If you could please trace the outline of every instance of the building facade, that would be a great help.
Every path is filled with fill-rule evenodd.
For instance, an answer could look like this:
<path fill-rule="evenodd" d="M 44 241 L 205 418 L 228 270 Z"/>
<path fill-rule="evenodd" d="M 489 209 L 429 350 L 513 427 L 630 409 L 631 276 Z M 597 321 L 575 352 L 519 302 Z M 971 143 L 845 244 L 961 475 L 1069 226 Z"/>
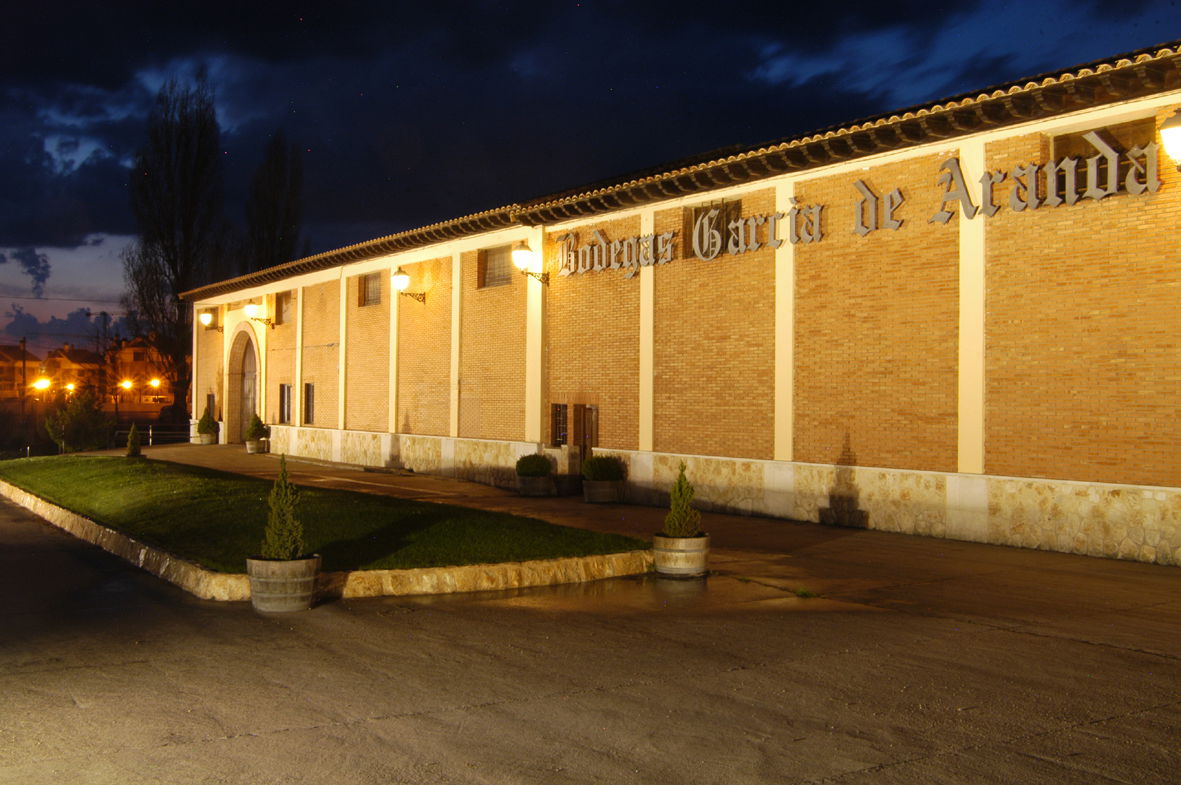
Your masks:
<path fill-rule="evenodd" d="M 569 471 L 587 449 L 620 455 L 629 465 L 629 491 L 637 502 L 660 502 L 684 461 L 704 508 L 1172 564 L 1181 563 L 1181 173 L 1161 145 L 1160 128 L 1181 106 L 1181 44 L 1170 44 L 734 154 L 689 161 L 639 176 L 468 216 L 303 259 L 187 293 L 202 321 L 194 320 L 194 410 L 210 404 L 226 441 L 238 441 L 251 412 L 272 424 L 272 450 L 326 460 L 409 468 L 511 486 L 516 457 L 543 449 Z M 527 276 L 511 265 L 510 251 L 525 246 L 534 254 Z"/>
<path fill-rule="evenodd" d="M 40 359 L 19 345 L 0 345 L 0 400 L 20 398 L 29 393 L 29 385 L 37 378 L 41 365 Z"/>

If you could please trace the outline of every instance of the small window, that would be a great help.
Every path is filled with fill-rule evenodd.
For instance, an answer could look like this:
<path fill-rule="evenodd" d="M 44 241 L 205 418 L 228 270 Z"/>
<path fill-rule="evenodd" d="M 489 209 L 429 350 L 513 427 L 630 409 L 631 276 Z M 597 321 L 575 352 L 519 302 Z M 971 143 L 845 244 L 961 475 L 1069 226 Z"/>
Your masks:
<path fill-rule="evenodd" d="M 146 352 L 142 351 L 133 351 L 133 362 L 141 363 L 146 361 Z"/>
<path fill-rule="evenodd" d="M 561 446 L 568 443 L 568 408 L 567 404 L 552 404 L 551 419 L 551 446 Z"/>
<path fill-rule="evenodd" d="M 291 292 L 283 292 L 276 295 L 275 316 L 274 321 L 276 325 L 290 323 L 293 317 L 293 297 Z"/>
<path fill-rule="evenodd" d="M 380 304 L 381 300 L 381 274 L 377 273 L 373 273 L 359 277 L 359 306 L 367 306 Z"/>
<path fill-rule="evenodd" d="M 303 414 L 303 424 L 314 424 L 314 385 L 310 383 L 304 383 Z"/>
<path fill-rule="evenodd" d="M 281 424 L 289 424 L 291 421 L 292 399 L 292 384 L 279 384 L 279 391 L 278 422 Z"/>
<path fill-rule="evenodd" d="M 478 288 L 484 288 L 511 284 L 513 267 L 511 260 L 511 246 L 506 245 L 494 248 L 484 249 L 479 252 L 478 271 Z"/>

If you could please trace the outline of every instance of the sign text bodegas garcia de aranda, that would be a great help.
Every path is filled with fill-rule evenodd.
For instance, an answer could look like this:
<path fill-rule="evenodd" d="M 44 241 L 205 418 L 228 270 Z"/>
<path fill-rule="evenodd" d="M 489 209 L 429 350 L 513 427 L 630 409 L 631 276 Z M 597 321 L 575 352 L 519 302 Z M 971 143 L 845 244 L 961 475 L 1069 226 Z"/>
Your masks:
<path fill-rule="evenodd" d="M 987 170 L 974 185 L 967 182 L 958 158 L 949 158 L 940 165 L 937 182 L 945 188 L 938 210 L 927 219 L 932 223 L 947 223 L 953 214 L 949 206 L 957 203 L 964 219 L 974 219 L 979 213 L 990 218 L 1002 208 L 994 200 L 994 187 L 1007 179 L 1012 183 L 1007 206 L 1016 213 L 1045 206 L 1073 205 L 1081 199 L 1099 200 L 1121 193 L 1136 195 L 1158 192 L 1161 184 L 1158 174 L 1158 144 L 1151 142 L 1120 152 L 1094 130 L 1082 136 L 1097 152 L 1085 160 L 1084 176 L 1080 178 L 1080 158 L 1066 157 L 1051 163 L 1018 165 L 1008 172 Z M 723 252 L 737 256 L 766 247 L 779 248 L 784 242 L 810 244 L 823 240 L 822 215 L 825 205 L 799 205 L 794 197 L 790 210 L 723 221 L 720 207 L 698 210 L 689 241 L 693 256 L 704 261 L 713 260 Z M 623 270 L 629 279 L 642 267 L 668 263 L 676 257 L 676 231 L 610 240 L 599 230 L 593 230 L 590 242 L 579 245 L 577 235 L 570 231 L 558 237 L 559 276 L 605 270 Z M 906 199 L 898 187 L 879 197 L 863 180 L 854 181 L 856 196 L 853 232 L 862 237 L 881 229 L 898 230 L 905 223 L 899 212 Z"/>

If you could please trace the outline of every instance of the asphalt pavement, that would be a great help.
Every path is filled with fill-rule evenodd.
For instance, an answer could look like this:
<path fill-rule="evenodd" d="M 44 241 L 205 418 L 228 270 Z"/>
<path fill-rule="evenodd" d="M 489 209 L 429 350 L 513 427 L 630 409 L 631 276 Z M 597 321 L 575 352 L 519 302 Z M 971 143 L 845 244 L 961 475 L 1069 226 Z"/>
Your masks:
<path fill-rule="evenodd" d="M 648 576 L 516 592 L 335 601 L 296 615 L 261 617 L 246 604 L 200 601 L 2 501 L 0 514 L 0 784 L 49 783 L 697 783 L 1178 783 L 1181 775 L 1181 570 L 1169 567 L 706 512 L 703 519 L 713 538 L 712 575 L 704 581 L 671 581 Z M 586 505 L 575 499 L 533 499 L 454 480 L 290 461 L 296 482 L 527 513 L 560 523 L 647 536 L 659 526 L 662 510 L 624 505 Z M 274 456 L 247 456 L 240 447 L 149 447 L 147 455 L 268 477 L 278 470 Z"/>

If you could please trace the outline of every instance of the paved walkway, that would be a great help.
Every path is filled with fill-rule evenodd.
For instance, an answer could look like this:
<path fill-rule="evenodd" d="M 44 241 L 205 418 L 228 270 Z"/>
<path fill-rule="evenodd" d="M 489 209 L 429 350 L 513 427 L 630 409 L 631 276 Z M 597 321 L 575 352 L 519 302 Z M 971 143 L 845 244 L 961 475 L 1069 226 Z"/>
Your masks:
<path fill-rule="evenodd" d="M 704 515 L 717 548 L 708 581 L 672 582 L 648 576 L 573 586 L 473 595 L 340 601 L 284 618 L 260 618 L 245 603 L 202 602 L 46 525 L 4 501 L 0 512 L 0 783 L 589 783 L 1177 783 L 1181 762 L 1181 569 L 736 516 Z M 593 506 L 571 499 L 525 499 L 491 488 L 438 478 L 366 472 L 292 461 L 296 481 L 523 512 L 563 523 L 645 535 L 656 529 L 663 511 L 623 505 Z M 272 477 L 278 462 L 235 447 L 151 447 L 148 455 Z M 800 599 L 801 588 L 824 596 Z"/>

